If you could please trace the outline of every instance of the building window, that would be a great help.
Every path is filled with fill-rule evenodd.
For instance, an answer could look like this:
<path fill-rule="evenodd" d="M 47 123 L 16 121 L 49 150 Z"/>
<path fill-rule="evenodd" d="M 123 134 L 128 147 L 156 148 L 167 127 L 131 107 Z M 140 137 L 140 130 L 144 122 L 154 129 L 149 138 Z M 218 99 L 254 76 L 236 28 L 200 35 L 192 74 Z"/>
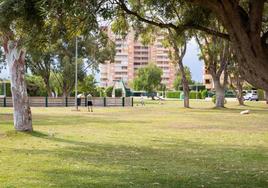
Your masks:
<path fill-rule="evenodd" d="M 209 79 L 205 79 L 205 84 L 210 84 L 211 83 Z"/>

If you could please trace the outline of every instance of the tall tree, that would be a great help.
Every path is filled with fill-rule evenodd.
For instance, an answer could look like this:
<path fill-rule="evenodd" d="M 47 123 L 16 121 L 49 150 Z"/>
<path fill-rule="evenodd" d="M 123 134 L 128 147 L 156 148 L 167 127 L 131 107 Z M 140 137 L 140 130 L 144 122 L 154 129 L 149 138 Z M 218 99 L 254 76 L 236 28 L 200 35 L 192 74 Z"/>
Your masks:
<path fill-rule="evenodd" d="M 200 56 L 204 61 L 206 68 L 210 74 L 211 74 L 214 85 L 214 87 L 216 91 L 216 107 L 224 107 L 225 95 L 225 91 L 228 81 L 228 71 L 227 67 L 230 60 L 230 46 L 229 42 L 215 36 L 199 35 L 198 37 L 196 34 L 196 39 L 198 44 L 201 51 L 201 56 Z M 223 81 L 221 78 L 223 75 Z"/>
<path fill-rule="evenodd" d="M 178 90 L 180 87 L 181 85 L 182 87 L 182 76 L 180 72 L 178 70 L 177 76 L 176 74 L 176 79 L 174 81 L 173 85 L 174 89 Z M 190 69 L 188 66 L 184 66 L 184 67 L 186 78 L 189 84 L 194 84 L 194 80 L 193 82 L 192 77 Z"/>
<path fill-rule="evenodd" d="M 0 32 L 6 59 L 9 67 L 11 78 L 11 83 L 14 111 L 14 126 L 17 131 L 32 131 L 32 119 L 24 76 L 25 70 L 25 57 L 27 49 L 38 48 L 42 42 L 47 42 L 52 38 L 48 38 L 44 29 L 44 28 L 49 29 L 51 33 L 56 34 L 53 40 L 58 39 L 58 35 L 65 35 L 66 37 L 73 38 L 74 36 L 84 32 L 87 33 L 98 28 L 97 19 L 97 15 L 102 9 L 102 5 L 105 1 L 92 0 L 94 1 L 58 1 L 36 0 L 23 0 L 19 1 L 9 0 L 0 0 Z M 69 27 L 62 28 L 62 24 Z"/>
<path fill-rule="evenodd" d="M 35 49 L 28 51 L 28 57 L 26 57 L 27 68 L 29 68 L 34 75 L 41 76 L 45 84 L 46 88 L 47 96 L 52 96 L 52 89 L 50 85 L 50 79 L 51 67 L 53 63 L 53 54 L 52 52 L 48 52 L 40 53 L 40 51 L 35 52 L 37 51 Z"/>
<path fill-rule="evenodd" d="M 181 76 L 181 83 L 183 88 L 184 98 L 184 106 L 185 108 L 189 108 L 190 106 L 189 102 L 190 96 L 189 81 L 188 81 L 185 68 L 183 64 L 183 59 L 186 53 L 187 46 L 187 42 L 186 35 L 177 35 L 176 32 L 175 32 L 170 29 L 168 29 L 169 33 L 168 34 L 169 42 L 173 48 L 174 50 L 174 58 L 177 63 L 179 70 L 178 70 Z"/>
<path fill-rule="evenodd" d="M 229 63 L 228 64 L 228 75 L 230 83 L 229 84 L 230 88 L 235 92 L 237 99 L 239 103 L 239 105 L 244 105 L 243 88 L 244 82 L 245 82 L 243 77 L 241 76 L 240 69 L 238 65 L 237 59 L 233 53 L 229 55 L 231 56 Z"/>
<path fill-rule="evenodd" d="M 32 39 L 35 37 L 37 41 L 40 37 L 39 33 L 43 24 L 44 17 L 42 16 L 41 7 L 38 1 L 14 1 L 2 0 L 0 3 L 0 14 L 2 15 L 0 18 L 0 29 L 3 47 L 4 48 L 5 56 L 9 69 L 11 80 L 11 89 L 13 98 L 14 114 L 14 126 L 16 130 L 21 131 L 32 131 L 32 119 L 28 96 L 27 95 L 27 91 L 24 72 L 25 72 L 25 61 L 26 49 L 34 44 Z"/>
<path fill-rule="evenodd" d="M 150 64 L 146 66 L 146 67 L 138 69 L 137 74 L 137 75 L 134 80 L 134 89 L 137 90 L 143 90 L 149 93 L 152 93 L 156 91 L 159 86 L 160 88 L 161 84 L 161 77 L 163 73 L 161 69 L 159 68 L 154 64 Z"/>
<path fill-rule="evenodd" d="M 176 0 L 167 1 L 163 0 L 154 1 L 156 0 L 139 1 L 115 0 L 122 11 L 143 22 L 155 25 L 164 28 L 171 28 L 175 30 L 179 33 L 188 30 L 199 30 L 211 35 L 218 36 L 231 41 L 233 43 L 239 63 L 239 67 L 241 67 L 241 72 L 247 81 L 256 87 L 264 89 L 268 92 L 268 39 L 268 29 L 267 27 L 268 19 L 266 19 L 268 10 L 268 4 L 266 0 L 235 0 L 213 0 L 209 1 L 201 0 L 184 0 L 180 1 Z M 214 22 L 214 17 L 216 17 L 224 26 L 227 32 L 218 32 L 210 23 L 210 21 Z"/>

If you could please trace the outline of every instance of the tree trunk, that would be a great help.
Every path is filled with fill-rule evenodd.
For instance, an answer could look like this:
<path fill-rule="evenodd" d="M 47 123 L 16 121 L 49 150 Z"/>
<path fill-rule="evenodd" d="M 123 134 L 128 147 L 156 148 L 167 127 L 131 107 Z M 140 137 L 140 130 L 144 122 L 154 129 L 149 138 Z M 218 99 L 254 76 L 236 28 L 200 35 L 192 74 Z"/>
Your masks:
<path fill-rule="evenodd" d="M 49 79 L 45 78 L 44 77 L 44 81 L 46 86 L 47 95 L 48 97 L 52 97 L 52 91 L 50 86 Z"/>
<path fill-rule="evenodd" d="M 215 104 L 217 108 L 222 108 L 224 107 L 225 95 L 224 91 L 224 87 L 221 86 L 220 79 L 218 78 L 213 78 L 214 85 L 216 93 L 216 102 Z"/>
<path fill-rule="evenodd" d="M 182 83 L 184 95 L 184 107 L 186 108 L 190 108 L 189 101 L 189 85 L 184 68 L 183 62 L 182 61 L 184 56 L 185 56 L 187 45 L 186 41 L 184 41 L 184 43 L 179 50 L 178 44 L 175 37 L 169 29 L 169 34 L 170 40 L 175 51 L 175 57 L 178 62 L 179 70 L 181 73 L 182 79 Z"/>
<path fill-rule="evenodd" d="M 237 85 L 237 89 L 236 93 L 237 99 L 239 103 L 239 105 L 244 105 L 243 90 L 242 84 L 241 84 L 240 80 L 237 80 L 237 84 L 235 85 Z M 238 77 L 237 79 L 239 79 Z"/>
<path fill-rule="evenodd" d="M 190 108 L 189 99 L 189 92 L 190 94 L 188 84 L 184 84 L 183 82 L 184 99 L 184 107 L 186 108 Z"/>
<path fill-rule="evenodd" d="M 263 90 L 268 90 L 268 52 L 267 45 L 262 45 L 261 38 L 259 32 L 249 31 L 248 20 L 242 18 L 241 13 L 232 1 L 217 1 L 221 5 L 216 9 L 214 10 L 221 20 L 228 31 L 231 40 L 236 50 L 235 51 L 239 61 L 239 65 L 242 69 L 242 75 L 245 79 L 247 81 L 255 87 L 265 89 Z M 257 24 L 253 27 L 260 27 Z M 262 11 L 261 9 L 258 11 Z"/>
<path fill-rule="evenodd" d="M 268 90 L 265 91 L 265 96 L 266 104 L 268 104 Z"/>
<path fill-rule="evenodd" d="M 237 99 L 239 103 L 239 105 L 243 106 L 244 105 L 244 101 L 243 94 L 241 91 L 237 91 Z"/>
<path fill-rule="evenodd" d="M 179 65 L 182 78 L 182 87 L 184 95 L 184 107 L 186 108 L 190 108 L 190 100 L 189 102 L 190 96 L 189 96 L 190 94 L 188 81 L 185 74 L 184 67 L 182 63 L 182 61 L 179 61 L 178 65 L 179 63 Z"/>
<path fill-rule="evenodd" d="M 27 89 L 25 80 L 24 76 L 25 70 L 25 52 L 23 49 L 19 49 L 17 41 L 6 40 L 5 42 L 4 40 L 4 46 L 6 58 L 9 68 L 11 80 L 11 88 L 13 104 L 14 112 L 14 126 L 15 130 L 20 131 L 33 131 L 32 124 L 32 119 L 31 110 L 29 104 L 29 99 L 27 93 Z"/>

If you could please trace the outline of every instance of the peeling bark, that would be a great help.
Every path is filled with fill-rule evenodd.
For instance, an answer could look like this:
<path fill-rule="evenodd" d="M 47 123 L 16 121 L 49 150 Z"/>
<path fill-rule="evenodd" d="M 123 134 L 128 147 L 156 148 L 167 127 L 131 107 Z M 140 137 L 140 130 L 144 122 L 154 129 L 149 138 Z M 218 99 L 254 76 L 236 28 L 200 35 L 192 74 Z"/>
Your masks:
<path fill-rule="evenodd" d="M 29 99 L 27 93 L 27 89 L 24 75 L 25 71 L 25 52 L 24 50 L 19 48 L 18 46 L 18 42 L 16 41 L 6 39 L 4 42 L 5 46 L 6 44 L 5 50 L 5 54 L 9 69 L 11 80 L 11 88 L 13 104 L 14 112 L 13 117 L 14 115 L 14 126 L 15 130 L 20 131 L 33 131 L 32 124 L 32 119 L 31 110 L 29 104 Z"/>
<path fill-rule="evenodd" d="M 214 85 L 216 92 L 216 102 L 215 104 L 217 108 L 222 108 L 224 107 L 225 95 L 225 90 L 223 86 L 221 85 L 220 80 L 221 79 L 217 78 L 214 77 L 213 79 Z"/>

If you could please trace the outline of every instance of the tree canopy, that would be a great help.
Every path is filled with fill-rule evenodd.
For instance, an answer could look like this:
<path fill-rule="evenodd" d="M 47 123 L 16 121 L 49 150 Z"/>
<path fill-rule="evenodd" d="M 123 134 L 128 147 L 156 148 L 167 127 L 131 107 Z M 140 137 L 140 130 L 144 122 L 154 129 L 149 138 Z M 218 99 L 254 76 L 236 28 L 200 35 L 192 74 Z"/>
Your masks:
<path fill-rule="evenodd" d="M 137 90 L 143 90 L 149 92 L 147 93 L 151 93 L 157 90 L 157 88 L 161 86 L 161 77 L 163 73 L 161 69 L 156 66 L 157 65 L 150 63 L 152 64 L 150 64 L 143 68 L 138 69 L 137 74 L 137 75 L 134 80 L 134 89 Z"/>

